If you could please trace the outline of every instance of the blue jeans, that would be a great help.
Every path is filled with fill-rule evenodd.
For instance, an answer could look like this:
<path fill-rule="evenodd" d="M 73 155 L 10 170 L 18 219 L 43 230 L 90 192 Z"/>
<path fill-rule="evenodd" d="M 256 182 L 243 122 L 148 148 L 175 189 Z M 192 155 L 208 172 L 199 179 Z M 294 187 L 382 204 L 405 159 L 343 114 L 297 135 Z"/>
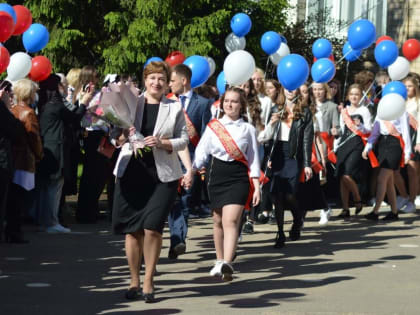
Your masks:
<path fill-rule="evenodd" d="M 44 178 L 40 179 L 39 200 L 39 222 L 41 226 L 48 227 L 55 225 L 59 223 L 58 214 L 63 185 L 64 185 L 64 177 L 61 177 L 57 179 L 46 179 Z"/>

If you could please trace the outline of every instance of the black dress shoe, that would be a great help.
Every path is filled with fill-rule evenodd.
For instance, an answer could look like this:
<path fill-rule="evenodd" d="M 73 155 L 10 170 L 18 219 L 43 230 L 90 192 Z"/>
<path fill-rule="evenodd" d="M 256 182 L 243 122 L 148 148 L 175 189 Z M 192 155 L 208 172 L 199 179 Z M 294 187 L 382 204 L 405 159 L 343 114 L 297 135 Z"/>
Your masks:
<path fill-rule="evenodd" d="M 133 300 L 138 298 L 139 296 L 139 288 L 137 287 L 132 287 L 128 289 L 125 294 L 125 298 L 129 300 Z"/>
<path fill-rule="evenodd" d="M 363 205 L 361 201 L 357 201 L 359 202 L 354 202 L 355 207 L 356 209 L 355 208 L 355 213 L 356 215 L 360 213 L 363 209 Z"/>
<path fill-rule="evenodd" d="M 400 218 L 398 218 L 398 213 L 396 213 L 396 214 L 391 211 L 392 212 L 390 212 L 381 220 L 386 221 L 396 221 Z"/>
<path fill-rule="evenodd" d="M 350 211 L 347 209 L 343 209 L 341 213 L 337 216 L 339 217 L 337 218 L 346 219 L 350 218 Z"/>
<path fill-rule="evenodd" d="M 142 293 L 145 303 L 155 303 L 156 301 L 154 296 L 154 292 L 148 293 L 144 293 L 144 292 Z"/>
<path fill-rule="evenodd" d="M 274 248 L 283 248 L 285 246 L 285 242 L 286 238 L 284 234 L 285 233 L 277 233 L 276 239 L 275 241 Z"/>
<path fill-rule="evenodd" d="M 378 221 L 378 216 L 379 218 L 378 214 L 374 213 L 374 211 L 370 212 L 369 214 L 365 215 L 365 218 L 372 221 Z"/>
<path fill-rule="evenodd" d="M 6 231 L 5 236 L 5 242 L 8 243 L 21 244 L 25 244 L 29 243 L 29 241 L 24 239 L 22 234 L 20 233 L 14 234 L 16 233 L 7 233 Z"/>
<path fill-rule="evenodd" d="M 171 259 L 177 259 L 179 255 L 181 255 L 185 253 L 186 251 L 186 244 L 182 242 L 180 243 L 179 243 L 170 249 L 168 253 L 168 258 Z"/>
<path fill-rule="evenodd" d="M 298 224 L 297 223 L 293 223 L 292 227 L 289 233 L 289 236 L 292 241 L 296 241 L 296 240 L 300 239 L 301 233 L 301 231 L 302 223 Z"/>

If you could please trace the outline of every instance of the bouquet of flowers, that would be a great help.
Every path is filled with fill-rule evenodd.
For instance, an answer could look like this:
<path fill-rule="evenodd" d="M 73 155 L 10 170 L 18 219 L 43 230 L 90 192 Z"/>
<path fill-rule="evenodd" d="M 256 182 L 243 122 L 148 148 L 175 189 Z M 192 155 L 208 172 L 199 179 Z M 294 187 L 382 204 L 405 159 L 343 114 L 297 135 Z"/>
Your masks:
<path fill-rule="evenodd" d="M 93 105 L 88 108 L 89 112 L 95 117 L 117 128 L 126 129 L 133 127 L 137 108 L 138 94 L 137 90 L 133 86 L 129 86 L 124 84 L 118 84 L 112 83 L 107 88 L 102 90 L 99 102 Z M 136 155 L 138 154 L 143 158 L 143 152 L 150 152 L 151 148 L 144 145 L 144 137 L 137 130 L 135 134 L 130 136 L 129 139 L 130 144 Z"/>

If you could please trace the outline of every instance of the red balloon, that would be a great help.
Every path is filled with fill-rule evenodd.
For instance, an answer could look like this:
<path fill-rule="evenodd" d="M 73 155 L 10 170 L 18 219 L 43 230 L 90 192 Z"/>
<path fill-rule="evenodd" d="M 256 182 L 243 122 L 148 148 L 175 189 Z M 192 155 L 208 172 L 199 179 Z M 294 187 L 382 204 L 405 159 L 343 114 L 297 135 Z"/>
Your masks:
<path fill-rule="evenodd" d="M 381 42 L 385 40 L 388 40 L 393 41 L 393 40 L 390 36 L 384 35 L 380 37 L 379 37 L 376 42 L 376 46 L 377 45 Z"/>
<path fill-rule="evenodd" d="M 30 10 L 25 7 L 25 6 L 20 5 L 19 5 L 12 6 L 16 13 L 16 21 L 15 28 L 13 32 L 13 35 L 18 35 L 22 34 L 29 28 L 32 23 L 32 16 Z"/>
<path fill-rule="evenodd" d="M 408 39 L 403 45 L 402 49 L 403 53 L 404 56 L 410 61 L 411 61 L 417 58 L 420 54 L 420 43 L 418 40 L 414 39 Z"/>
<path fill-rule="evenodd" d="M 3 73 L 7 68 L 9 64 L 10 60 L 10 55 L 8 50 L 3 46 L 1 46 L 0 49 L 0 73 Z"/>
<path fill-rule="evenodd" d="M 335 62 L 335 59 L 333 54 L 332 54 L 327 58 L 329 59 L 333 62 Z M 313 59 L 313 63 L 315 63 L 318 59 L 315 57 Z"/>
<path fill-rule="evenodd" d="M 43 56 L 37 56 L 33 58 L 32 59 L 32 66 L 31 70 L 29 74 L 29 78 L 34 81 L 42 81 L 48 78 L 52 71 L 52 65 L 48 58 L 47 58 Z"/>
<path fill-rule="evenodd" d="M 14 21 L 11 15 L 8 13 L 4 11 L 0 11 L 0 42 L 4 42 L 8 40 L 12 34 L 12 33 L 14 29 Z"/>
<path fill-rule="evenodd" d="M 182 52 L 178 51 L 173 51 L 166 57 L 165 62 L 169 64 L 172 67 L 178 64 L 180 64 L 184 62 L 186 58 L 184 54 Z"/>

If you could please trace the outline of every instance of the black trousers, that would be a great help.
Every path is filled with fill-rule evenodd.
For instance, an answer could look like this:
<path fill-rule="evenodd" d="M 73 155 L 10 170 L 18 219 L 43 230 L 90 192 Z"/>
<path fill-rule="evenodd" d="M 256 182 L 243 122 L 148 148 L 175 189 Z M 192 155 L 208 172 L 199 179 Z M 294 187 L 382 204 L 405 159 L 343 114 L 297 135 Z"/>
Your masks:
<path fill-rule="evenodd" d="M 90 131 L 87 138 L 85 138 L 84 145 L 85 154 L 83 162 L 83 171 L 80 183 L 78 200 L 76 212 L 76 220 L 80 223 L 95 223 L 98 218 L 99 210 L 98 205 L 98 201 L 107 181 L 111 175 L 111 164 L 109 159 L 97 151 L 101 138 L 105 135 L 103 131 Z"/>
<path fill-rule="evenodd" d="M 9 190 L 9 193 L 7 199 L 6 220 L 6 224 L 5 233 L 10 235 L 17 236 L 21 234 L 21 219 L 24 208 L 26 203 L 27 197 L 27 191 L 23 188 L 17 184 L 11 183 Z"/>
<path fill-rule="evenodd" d="M 7 206 L 7 200 L 9 188 L 11 181 L 11 177 L 10 172 L 2 168 L 0 168 L 0 241 L 2 240 L 3 234 L 4 220 L 6 212 Z"/>

